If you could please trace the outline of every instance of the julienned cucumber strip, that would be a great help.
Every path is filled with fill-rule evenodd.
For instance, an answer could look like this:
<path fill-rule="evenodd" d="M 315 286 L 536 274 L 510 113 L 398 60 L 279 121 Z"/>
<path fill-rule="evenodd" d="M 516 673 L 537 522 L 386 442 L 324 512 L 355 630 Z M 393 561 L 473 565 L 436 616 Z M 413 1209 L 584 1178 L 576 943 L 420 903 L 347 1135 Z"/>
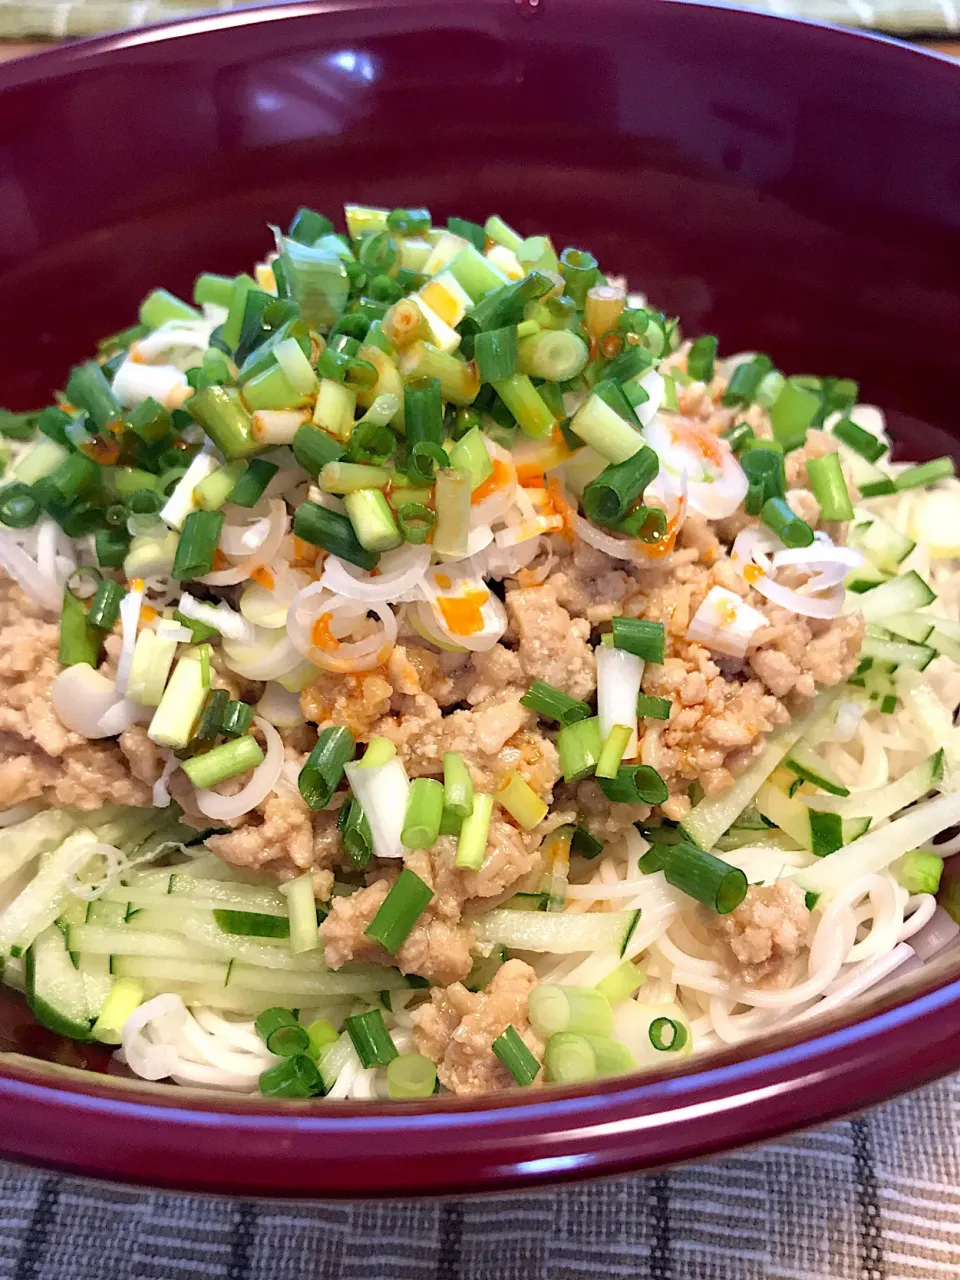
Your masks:
<path fill-rule="evenodd" d="M 53 924 L 40 932 L 27 950 L 25 958 L 25 979 L 27 1000 L 38 1021 L 54 1032 L 76 1039 L 86 1039 L 91 1023 L 87 986 L 82 974 L 74 968 L 62 931 Z"/>
<path fill-rule="evenodd" d="M 842 887 L 858 877 L 881 871 L 907 852 L 923 845 L 936 835 L 960 821 L 960 793 L 947 793 L 915 806 L 885 826 L 869 831 L 851 844 L 818 863 L 796 873 L 795 879 L 804 890 L 829 897 Z"/>
<path fill-rule="evenodd" d="M 835 814 L 845 818 L 870 818 L 876 821 L 889 817 L 922 798 L 942 781 L 944 773 L 944 750 L 940 749 L 911 769 L 899 779 L 879 787 L 842 797 L 822 796 L 806 796 L 802 803 L 812 811 Z"/>
<path fill-rule="evenodd" d="M 867 523 L 854 525 L 850 532 L 850 545 L 864 553 L 871 563 L 881 570 L 895 573 L 898 567 L 915 548 L 916 542 L 903 534 L 891 524 L 878 517 Z"/>
<path fill-rule="evenodd" d="M 805 740 L 794 745 L 785 760 L 786 766 L 803 779 L 834 795 L 845 796 L 849 794 L 849 790 L 821 756 Z"/>
<path fill-rule="evenodd" d="M 489 912 L 478 921 L 480 941 L 501 944 L 512 949 L 565 954 L 583 951 L 604 951 L 620 955 L 624 953 L 639 920 L 640 912 L 631 910 L 575 915 L 499 909 Z"/>
<path fill-rule="evenodd" d="M 108 901 L 131 903 L 136 906 L 171 906 L 175 900 L 178 907 L 212 909 L 217 907 L 287 917 L 287 901 L 279 891 L 252 885 L 209 880 L 199 880 L 175 874 L 170 876 L 168 893 L 161 887 L 142 887 L 138 884 L 117 886 L 103 896 Z"/>
<path fill-rule="evenodd" d="M 932 603 L 937 596 L 928 585 L 915 571 L 910 571 L 885 582 L 863 593 L 857 603 L 857 607 L 867 621 L 882 621 L 887 617 L 916 611 Z"/>
<path fill-rule="evenodd" d="M 894 615 L 885 619 L 883 625 L 891 635 L 919 644 L 925 644 L 934 630 L 935 619 L 919 614 L 906 614 L 902 615 Z"/>
<path fill-rule="evenodd" d="M 381 990 L 401 990 L 408 986 L 406 978 L 397 971 L 372 965 L 353 965 L 334 972 L 310 972 L 264 969 L 233 961 L 184 960 L 152 957 L 114 956 L 112 963 L 113 976 L 164 981 L 173 989 L 183 984 L 213 984 L 219 986 L 235 985 L 249 991 L 263 991 L 292 1000 L 296 996 L 315 996 L 362 995 Z"/>
<path fill-rule="evenodd" d="M 789 724 L 770 736 L 764 749 L 751 768 L 739 778 L 732 789 L 720 797 L 701 800 L 679 826 L 687 837 L 701 848 L 709 851 L 724 832 L 731 826 L 757 793 L 760 787 L 798 741 L 809 732 L 838 695 L 833 692 L 818 695 L 808 716 Z"/>
<path fill-rule="evenodd" d="M 820 857 L 833 853 L 861 835 L 869 825 L 869 820 L 863 821 L 844 822 L 836 815 L 815 814 L 804 805 L 799 797 L 789 796 L 772 781 L 764 783 L 757 795 L 757 804 L 761 811 L 800 846 Z"/>
<path fill-rule="evenodd" d="M 83 828 L 75 831 L 53 852 L 47 855 L 36 875 L 0 916 L 0 953 L 20 954 L 44 930 L 58 917 L 66 902 L 68 892 L 65 886 L 65 875 L 72 869 L 76 869 L 84 845 L 94 845 L 98 837 L 89 829 Z"/>
<path fill-rule="evenodd" d="M 867 659 L 889 663 L 893 667 L 906 666 L 916 670 L 924 670 L 936 655 L 936 650 L 928 645 L 914 643 L 898 639 L 884 639 L 869 634 L 864 636 L 861 647 L 861 660 Z"/>

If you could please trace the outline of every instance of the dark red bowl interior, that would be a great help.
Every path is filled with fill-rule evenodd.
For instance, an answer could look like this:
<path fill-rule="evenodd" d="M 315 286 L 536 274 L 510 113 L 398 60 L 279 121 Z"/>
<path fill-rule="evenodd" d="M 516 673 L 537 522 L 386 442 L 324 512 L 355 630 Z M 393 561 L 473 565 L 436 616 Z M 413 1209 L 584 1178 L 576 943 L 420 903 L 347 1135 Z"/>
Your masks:
<path fill-rule="evenodd" d="M 877 39 L 734 10 L 649 0 L 332 0 L 225 14 L 79 44 L 0 69 L 0 297 L 3 301 L 0 402 L 20 409 L 43 403 L 100 335 L 130 323 L 139 299 L 156 283 L 186 293 L 199 270 L 245 270 L 269 245 L 266 222 L 285 223 L 301 202 L 332 212 L 345 200 L 428 206 L 437 215 L 482 216 L 494 208 L 526 234 L 548 230 L 559 243 L 588 247 L 695 330 L 719 333 L 723 350 L 764 349 L 786 370 L 857 377 L 865 399 L 884 405 L 908 455 L 922 458 L 957 447 L 956 387 L 960 330 L 960 70 L 946 61 Z M 2 1042 L 15 1053 L 0 1055 L 0 1154 L 77 1171 L 167 1186 L 257 1194 L 345 1196 L 466 1191 L 649 1167 L 754 1141 L 856 1109 L 960 1067 L 960 984 L 944 971 L 850 1024 L 791 1034 L 660 1079 L 614 1081 L 598 1089 L 394 1108 L 237 1102 L 76 1072 L 74 1065 L 105 1065 L 35 1030 L 12 997 L 0 1006 Z"/>

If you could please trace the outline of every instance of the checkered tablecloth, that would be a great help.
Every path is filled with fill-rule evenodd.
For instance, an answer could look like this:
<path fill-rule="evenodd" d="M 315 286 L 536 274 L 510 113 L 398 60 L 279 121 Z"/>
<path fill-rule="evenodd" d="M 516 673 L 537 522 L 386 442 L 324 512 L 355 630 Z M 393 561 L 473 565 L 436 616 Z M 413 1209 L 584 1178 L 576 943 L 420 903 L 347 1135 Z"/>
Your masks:
<path fill-rule="evenodd" d="M 686 1166 L 656 1175 L 577 1185 L 512 1197 L 360 1204 L 250 1203 L 111 1187 L 0 1164 L 0 1280 L 746 1280 L 949 1280 L 960 1275 L 960 1079 L 954 1078 L 898 1100 L 861 1118 L 697 1166 Z"/>

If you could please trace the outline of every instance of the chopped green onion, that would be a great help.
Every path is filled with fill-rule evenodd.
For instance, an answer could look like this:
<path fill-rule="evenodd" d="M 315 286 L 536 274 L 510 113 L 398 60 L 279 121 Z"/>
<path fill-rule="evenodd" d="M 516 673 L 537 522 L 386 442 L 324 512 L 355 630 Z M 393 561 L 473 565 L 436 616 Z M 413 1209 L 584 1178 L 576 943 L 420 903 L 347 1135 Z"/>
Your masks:
<path fill-rule="evenodd" d="M 396 449 L 397 441 L 392 431 L 384 424 L 369 419 L 358 422 L 350 436 L 347 445 L 347 455 L 355 463 L 379 466 L 388 461 Z M 375 401 L 375 405 L 382 401 L 388 401 L 392 404 L 400 404 L 397 397 L 382 395 Z"/>
<path fill-rule="evenodd" d="M 511 770 L 498 783 L 496 798 L 499 803 L 516 821 L 523 830 L 530 830 L 538 825 L 547 816 L 548 806 L 526 781 L 515 770 Z"/>
<path fill-rule="evenodd" d="M 445 450 L 439 445 L 431 441 L 419 441 L 411 447 L 408 445 L 407 461 L 408 471 L 408 478 L 412 484 L 429 486 L 434 481 L 436 470 L 449 467 L 449 459 Z"/>
<path fill-rule="evenodd" d="M 527 1008 L 530 1025 L 540 1039 L 545 1040 L 557 1033 L 568 1031 L 578 1034 L 609 1036 L 613 1026 L 612 1006 L 605 994 L 594 988 L 561 986 L 550 983 L 542 983 L 533 987 L 528 996 Z"/>
<path fill-rule="evenodd" d="M 613 644 L 617 648 L 633 654 L 647 662 L 662 664 L 665 658 L 665 630 L 662 622 L 616 616 L 612 621 L 612 630 Z"/>
<path fill-rule="evenodd" d="M 118 618 L 120 604 L 126 593 L 120 584 L 104 578 L 99 584 L 91 602 L 88 617 L 90 625 L 108 631 L 112 629 Z"/>
<path fill-rule="evenodd" d="M 657 543 L 665 536 L 668 522 L 665 512 L 656 507 L 647 507 L 641 504 L 628 512 L 626 516 L 615 525 L 616 529 L 629 535 L 648 545 Z"/>
<path fill-rule="evenodd" d="M 584 307 L 588 290 L 598 282 L 600 273 L 596 258 L 588 252 L 569 247 L 564 249 L 560 255 L 560 271 L 565 283 L 565 292 L 576 304 L 579 309 Z"/>
<path fill-rule="evenodd" d="M 722 433 L 722 437 L 728 442 L 732 450 L 737 453 L 746 442 L 755 439 L 752 427 L 746 421 L 741 421 Z"/>
<path fill-rule="evenodd" d="M 666 1017 L 658 1017 L 651 1022 L 649 1029 L 649 1039 L 655 1050 L 669 1052 L 678 1052 L 684 1048 L 688 1038 L 688 1032 L 686 1026 L 677 1020 Z"/>
<path fill-rule="evenodd" d="M 209 273 L 201 273 L 195 281 L 193 291 L 194 302 L 198 305 L 211 304 L 229 309 L 232 300 L 235 287 L 235 278 Z"/>
<path fill-rule="evenodd" d="M 0 437 L 5 439 L 28 440 L 32 437 L 37 425 L 40 414 L 36 412 L 17 413 L 4 409 L 0 409 Z"/>
<path fill-rule="evenodd" d="M 541 378 L 551 383 L 560 383 L 578 377 L 588 365 L 589 353 L 587 345 L 579 335 L 564 329 L 544 329 L 532 336 L 524 338 L 518 347 L 519 371 L 534 377 Z"/>
<path fill-rule="evenodd" d="M 221 732 L 228 737 L 238 738 L 247 733 L 253 721 L 254 711 L 252 706 L 246 702 L 235 700 L 229 700 L 223 713 Z"/>
<path fill-rule="evenodd" d="M 55 490 L 61 502 L 66 505 L 72 505 L 77 499 L 86 495 L 94 488 L 98 481 L 99 469 L 96 463 L 81 453 L 72 453 L 59 464 L 47 477 L 48 484 Z"/>
<path fill-rule="evenodd" d="M 367 571 L 375 567 L 379 559 L 379 554 L 365 548 L 360 542 L 349 517 L 311 502 L 304 502 L 297 508 L 294 518 L 294 535 Z"/>
<path fill-rule="evenodd" d="M 634 1056 L 626 1046 L 608 1036 L 597 1036 L 588 1034 L 585 1037 L 594 1055 L 597 1078 L 623 1075 L 636 1070 L 638 1065 Z"/>
<path fill-rule="evenodd" d="M 577 410 L 570 422 L 570 430 L 591 446 L 611 463 L 619 464 L 626 461 L 645 447 L 643 437 L 638 429 L 626 421 L 595 392 Z"/>
<path fill-rule="evenodd" d="M 229 502 L 248 509 L 253 507 L 261 500 L 268 485 L 280 468 L 277 465 L 260 458 L 252 458 L 245 469 L 239 476 L 227 498 Z M 319 431 L 315 428 L 304 426 L 297 431 Z"/>
<path fill-rule="evenodd" d="M 298 1054 L 264 1071 L 259 1078 L 259 1086 L 261 1094 L 267 1097 L 275 1097 L 304 1099 L 315 1096 L 323 1091 L 322 1079 L 316 1066 L 306 1054 Z"/>
<path fill-rule="evenodd" d="M 410 1098 L 423 1098 L 432 1096 L 435 1090 L 437 1078 L 437 1069 L 432 1060 L 424 1055 L 411 1052 L 397 1056 L 387 1065 L 386 1072 L 389 1098 L 396 1100 Z"/>
<path fill-rule="evenodd" d="M 85 663 L 94 668 L 98 665 L 104 636 L 104 632 L 91 624 L 87 608 L 82 600 L 75 595 L 68 586 L 64 593 L 59 636 L 58 662 L 65 667 Z"/>
<path fill-rule="evenodd" d="M 645 445 L 622 463 L 608 465 L 598 477 L 587 484 L 583 491 L 582 500 L 585 513 L 589 519 L 598 524 L 614 525 L 624 517 L 633 503 L 656 476 L 659 469 L 659 460 L 655 451 Z"/>
<path fill-rule="evenodd" d="M 36 421 L 37 431 L 44 435 L 53 442 L 63 447 L 67 447 L 70 443 L 66 433 L 66 427 L 71 423 L 71 417 L 60 409 L 51 406 L 42 411 Z"/>
<path fill-rule="evenodd" d="M 739 458 L 740 464 L 751 486 L 759 487 L 762 498 L 760 508 L 768 498 L 785 498 L 786 486 L 783 457 L 782 453 L 769 446 L 772 442 L 760 441 L 758 447 L 742 451 Z M 759 514 L 759 507 L 757 511 L 747 511 L 751 514 Z"/>
<path fill-rule="evenodd" d="M 802 445 L 806 438 L 806 433 L 820 407 L 819 395 L 793 380 L 788 378 L 776 400 L 768 410 L 775 440 L 781 444 L 786 452 Z"/>
<path fill-rule="evenodd" d="M 244 460 L 238 460 L 217 469 L 199 483 L 193 490 L 193 499 L 199 507 L 205 510 L 215 510 L 222 506 L 231 496 L 241 478 L 248 468 Z"/>
<path fill-rule="evenodd" d="M 140 305 L 139 316 L 141 323 L 152 330 L 171 320 L 197 320 L 201 318 L 196 310 L 165 289 L 159 288 L 152 291 Z"/>
<path fill-rule="evenodd" d="M 814 539 L 813 530 L 805 521 L 795 515 L 785 500 L 781 498 L 768 498 L 764 503 L 760 513 L 762 522 L 776 534 L 788 548 L 799 548 L 811 545 Z"/>
<path fill-rule="evenodd" d="M 671 706 L 669 699 L 639 693 L 637 704 L 637 711 L 638 717 L 662 720 L 668 720 L 670 716 Z"/>
<path fill-rule="evenodd" d="M 437 473 L 435 498 L 436 512 L 436 522 L 433 535 L 433 548 L 437 554 L 452 556 L 466 556 L 468 545 L 471 493 L 471 479 L 466 472 L 453 468 L 444 468 Z"/>
<path fill-rule="evenodd" d="M 258 451 L 261 447 L 260 442 L 253 436 L 251 418 L 241 402 L 226 388 L 219 386 L 209 386 L 197 392 L 186 401 L 186 409 L 228 461 L 247 456 Z"/>
<path fill-rule="evenodd" d="M 171 417 L 168 411 L 154 399 L 149 397 L 129 411 L 125 419 L 126 426 L 149 445 L 157 444 L 171 434 L 172 425 Z"/>
<path fill-rule="evenodd" d="M 124 528 L 109 528 L 97 530 L 94 535 L 95 547 L 97 562 L 102 568 L 118 568 L 122 566 L 127 555 L 131 539 Z"/>
<path fill-rule="evenodd" d="M 594 1080 L 598 1074 L 595 1054 L 588 1040 L 583 1036 L 568 1032 L 561 1032 L 550 1037 L 545 1046 L 544 1055 L 544 1064 L 547 1076 L 553 1082 L 564 1084 L 582 1083 Z"/>
<path fill-rule="evenodd" d="M 704 335 L 693 341 L 687 356 L 687 371 L 690 377 L 697 381 L 709 383 L 714 375 L 714 365 L 718 342 L 717 337 L 710 335 Z"/>
<path fill-rule="evenodd" d="M 338 828 L 344 849 L 354 866 L 362 868 L 368 864 L 372 854 L 372 835 L 369 823 L 359 802 L 354 796 L 341 807 L 338 817 Z"/>
<path fill-rule="evenodd" d="M 258 766 L 265 759 L 263 750 L 253 737 L 248 735 L 220 745 L 200 755 L 181 761 L 181 767 L 196 788 L 206 789 Z"/>
<path fill-rule="evenodd" d="M 435 894 L 413 871 L 405 867 L 400 873 L 370 924 L 365 931 L 365 935 L 381 945 L 394 956 L 406 940 L 423 912 Z"/>
<path fill-rule="evenodd" d="M 459 837 L 462 827 L 463 819 L 459 815 L 445 807 L 441 818 L 440 831 L 439 835 L 454 835 Z"/>
<path fill-rule="evenodd" d="M 405 541 L 416 544 L 421 544 L 425 543 L 436 522 L 436 515 L 431 509 L 423 504 L 414 502 L 404 502 L 397 510 L 396 515 L 397 523 Z"/>
<path fill-rule="evenodd" d="M 594 383 L 592 392 L 628 424 L 639 430 L 640 423 L 630 398 L 628 398 L 623 388 L 610 377 L 606 377 Z M 639 399 L 636 403 L 644 403 L 644 399 Z"/>
<path fill-rule="evenodd" d="M 198 723 L 196 735 L 190 747 L 194 748 L 201 743 L 212 745 L 216 737 L 221 731 L 224 713 L 229 702 L 229 692 L 223 689 L 213 689 L 209 693 Z"/>
<path fill-rule="evenodd" d="M 454 864 L 457 869 L 476 871 L 480 869 L 484 860 L 493 807 L 493 795 L 476 792 L 471 813 L 463 819 Z"/>
<path fill-rule="evenodd" d="M 600 756 L 602 746 L 598 717 L 590 717 L 562 727 L 558 735 L 556 745 L 558 750 L 560 766 L 566 782 L 577 781 L 593 773 Z"/>
<path fill-rule="evenodd" d="M 570 849 L 572 853 L 578 854 L 588 860 L 594 859 L 603 851 L 604 842 L 593 835 L 584 827 L 577 825 L 573 827 Z"/>
<path fill-rule="evenodd" d="M 365 490 L 386 488 L 392 481 L 393 473 L 388 469 L 355 463 L 343 462 L 333 462 L 325 465 L 318 478 L 318 485 L 325 492 L 343 495 Z"/>
<path fill-rule="evenodd" d="M 288 231 L 288 238 L 309 246 L 315 245 L 318 240 L 334 232 L 334 225 L 329 218 L 307 207 L 301 207 L 293 218 Z"/>
<path fill-rule="evenodd" d="M 177 663 L 167 684 L 148 729 L 148 737 L 157 744 L 179 750 L 187 747 L 194 735 L 194 726 L 201 713 L 207 694 L 207 687 L 203 683 L 202 664 L 194 652 L 188 652 Z"/>
<path fill-rule="evenodd" d="M 474 357 L 481 382 L 489 383 L 502 381 L 513 377 L 518 372 L 518 338 L 516 324 L 488 330 L 476 333 L 474 348 Z"/>
<path fill-rule="evenodd" d="M 486 231 L 482 225 L 457 217 L 449 217 L 447 221 L 447 228 L 454 234 L 466 239 L 478 250 L 482 253 L 486 243 Z"/>
<path fill-rule="evenodd" d="M 540 1064 L 522 1039 L 512 1023 L 494 1040 L 491 1047 L 495 1055 L 511 1074 L 516 1084 L 521 1087 L 529 1087 L 541 1069 Z"/>
<path fill-rule="evenodd" d="M 344 505 L 360 546 L 370 552 L 380 553 L 400 546 L 403 540 L 388 504 L 382 492 L 374 487 L 347 492 L 344 497 Z"/>
<path fill-rule="evenodd" d="M 473 812 L 474 787 L 470 772 L 462 756 L 456 752 L 445 752 L 443 756 L 444 790 L 443 807 L 462 819 L 466 818 Z"/>
<path fill-rule="evenodd" d="M 471 483 L 471 491 L 475 489 L 493 474 L 493 465 L 482 433 L 479 427 L 473 427 L 463 435 L 449 451 L 449 461 L 451 467 L 465 472 L 469 475 Z"/>
<path fill-rule="evenodd" d="M 0 521 L 9 528 L 22 529 L 32 526 L 40 516 L 41 510 L 40 503 L 27 485 L 16 482 L 4 488 L 0 493 Z"/>
<path fill-rule="evenodd" d="M 873 463 L 889 451 L 889 445 L 872 433 L 866 430 L 849 418 L 844 417 L 833 426 L 833 434 L 857 454 Z"/>
<path fill-rule="evenodd" d="M 621 725 L 614 725 L 611 729 L 604 744 L 597 764 L 595 773 L 598 778 L 611 779 L 616 778 L 624 755 L 633 733 L 632 727 Z"/>
<path fill-rule="evenodd" d="M 267 1046 L 270 1037 L 283 1028 L 299 1026 L 297 1018 L 293 1011 L 285 1007 L 275 1006 L 262 1011 L 254 1021 L 254 1030 Z M 285 1054 L 281 1056 L 293 1056 Z"/>
<path fill-rule="evenodd" d="M 617 1005 L 630 997 L 645 981 L 645 975 L 639 970 L 633 962 L 624 960 L 605 978 L 597 984 L 596 990 L 605 996 L 611 1006 Z"/>
<path fill-rule="evenodd" d="M 893 481 L 894 487 L 897 492 L 910 488 L 924 486 L 949 477 L 955 475 L 955 465 L 953 459 L 949 457 L 942 457 L 909 468 L 897 475 Z M 866 495 L 866 488 L 861 485 L 861 492 Z"/>
<path fill-rule="evenodd" d="M 527 375 L 518 373 L 506 379 L 495 381 L 492 385 L 524 433 L 533 438 L 541 438 L 551 433 L 555 422 L 554 415 L 538 392 L 536 388 Z"/>
<path fill-rule="evenodd" d="M 772 361 L 765 355 L 759 355 L 753 359 L 738 365 L 729 380 L 721 401 L 724 406 L 743 406 L 752 403 L 763 380 L 773 369 Z"/>
<path fill-rule="evenodd" d="M 829 521 L 848 521 L 853 519 L 854 513 L 839 457 L 836 453 L 830 453 L 822 457 L 808 459 L 806 465 L 812 491 L 820 506 L 821 519 Z"/>
<path fill-rule="evenodd" d="M 121 407 L 99 364 L 91 361 L 72 368 L 65 390 L 68 401 L 86 412 L 97 431 L 103 430 L 109 423 L 118 421 L 122 413 Z"/>
<path fill-rule="evenodd" d="M 557 721 L 562 725 L 571 725 L 578 721 L 585 720 L 591 716 L 591 710 L 586 702 L 575 699 L 568 694 L 544 681 L 534 680 L 527 691 L 520 699 L 521 705 L 535 711 L 540 715 Z"/>
<path fill-rule="evenodd" d="M 344 766 L 354 758 L 355 750 L 354 738 L 349 729 L 339 726 L 329 726 L 320 731 L 317 742 L 301 769 L 298 778 L 298 790 L 311 810 L 318 811 L 327 807 L 343 777 Z"/>
<path fill-rule="evenodd" d="M 173 577 L 182 580 L 197 579 L 211 572 L 217 545 L 225 518 L 223 511 L 210 511 L 194 511 L 187 514 L 177 546 L 171 573 Z"/>
<path fill-rule="evenodd" d="M 747 893 L 747 878 L 740 869 L 686 842 L 681 842 L 666 847 L 665 864 L 663 868 L 668 883 L 721 914 L 727 914 L 740 905 Z"/>
<path fill-rule="evenodd" d="M 436 841 L 439 834 L 444 802 L 444 788 L 439 781 L 429 778 L 418 778 L 411 781 L 407 807 L 400 841 L 408 849 L 429 849 Z"/>
<path fill-rule="evenodd" d="M 651 766 L 643 765 L 627 766 L 621 765 L 613 778 L 601 777 L 598 773 L 598 780 L 605 797 L 614 802 L 656 804 L 662 804 L 668 798 L 668 789 L 659 772 Z"/>
<path fill-rule="evenodd" d="M 317 478 L 325 465 L 341 459 L 346 451 L 345 446 L 318 427 L 305 423 L 297 430 L 292 443 L 292 450 L 297 461 L 313 478 Z"/>

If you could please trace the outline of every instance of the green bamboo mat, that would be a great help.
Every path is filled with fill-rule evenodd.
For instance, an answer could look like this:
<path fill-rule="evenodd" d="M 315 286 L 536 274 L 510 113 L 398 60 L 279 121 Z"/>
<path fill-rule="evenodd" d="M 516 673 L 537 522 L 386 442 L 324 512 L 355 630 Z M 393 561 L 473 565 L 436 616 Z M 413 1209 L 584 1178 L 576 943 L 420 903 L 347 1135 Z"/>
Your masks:
<path fill-rule="evenodd" d="M 234 7 L 232 0 L 222 0 L 218 5 L 188 0 L 129 0 L 123 4 L 115 0 L 0 0 L 0 40 L 59 39 L 72 36 L 84 36 L 189 16 L 212 8 L 227 9 Z M 739 0 L 747 7 L 784 16 L 795 16 L 898 35 L 947 34 L 960 30 L 959 0 L 871 0 Z"/>

